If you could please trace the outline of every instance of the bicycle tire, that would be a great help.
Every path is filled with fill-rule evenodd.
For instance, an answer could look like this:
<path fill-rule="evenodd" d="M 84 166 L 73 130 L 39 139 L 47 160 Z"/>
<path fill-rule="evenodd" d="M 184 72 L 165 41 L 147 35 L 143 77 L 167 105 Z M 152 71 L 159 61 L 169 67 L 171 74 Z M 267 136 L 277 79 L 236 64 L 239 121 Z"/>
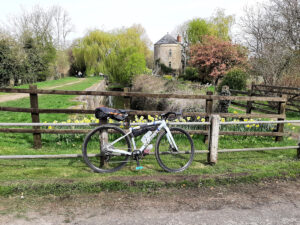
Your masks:
<path fill-rule="evenodd" d="M 128 155 L 115 155 L 109 152 L 101 152 L 101 146 L 103 146 L 103 139 L 99 137 L 101 133 L 106 132 L 108 141 L 114 141 L 119 137 L 125 135 L 125 132 L 121 128 L 111 125 L 103 125 L 96 128 L 90 132 L 86 136 L 83 144 L 82 151 L 83 158 L 85 162 L 94 172 L 101 173 L 109 173 L 117 171 L 124 167 L 128 160 L 130 156 Z M 128 135 L 121 140 L 117 143 L 119 149 L 126 150 L 130 153 L 132 150 L 131 142 Z"/>
<path fill-rule="evenodd" d="M 173 151 L 168 140 L 167 141 L 166 131 L 161 132 L 157 139 L 155 149 L 155 153 L 156 159 L 158 163 L 165 171 L 170 172 L 179 172 L 183 171 L 188 168 L 191 164 L 193 160 L 194 156 L 194 144 L 192 139 L 190 135 L 184 130 L 180 128 L 173 128 L 169 128 L 180 152 L 182 152 L 183 148 L 187 150 L 183 154 Z"/>

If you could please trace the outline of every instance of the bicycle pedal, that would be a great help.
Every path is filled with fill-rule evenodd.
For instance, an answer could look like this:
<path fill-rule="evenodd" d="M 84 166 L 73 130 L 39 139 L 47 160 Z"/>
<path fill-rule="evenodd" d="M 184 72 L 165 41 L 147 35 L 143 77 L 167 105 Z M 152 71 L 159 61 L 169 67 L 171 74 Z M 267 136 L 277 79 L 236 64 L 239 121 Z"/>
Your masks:
<path fill-rule="evenodd" d="M 143 168 L 143 166 L 138 166 L 137 165 L 136 170 L 142 170 Z"/>

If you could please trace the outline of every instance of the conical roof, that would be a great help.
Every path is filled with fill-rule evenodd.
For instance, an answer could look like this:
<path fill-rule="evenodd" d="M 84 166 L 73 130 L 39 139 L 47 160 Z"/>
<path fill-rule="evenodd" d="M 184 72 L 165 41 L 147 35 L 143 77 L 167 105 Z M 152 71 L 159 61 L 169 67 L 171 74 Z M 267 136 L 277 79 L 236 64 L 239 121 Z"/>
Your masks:
<path fill-rule="evenodd" d="M 168 44 L 178 44 L 177 40 L 175 38 L 168 34 L 165 35 L 165 36 L 161 38 L 158 42 L 155 43 L 155 45 Z"/>

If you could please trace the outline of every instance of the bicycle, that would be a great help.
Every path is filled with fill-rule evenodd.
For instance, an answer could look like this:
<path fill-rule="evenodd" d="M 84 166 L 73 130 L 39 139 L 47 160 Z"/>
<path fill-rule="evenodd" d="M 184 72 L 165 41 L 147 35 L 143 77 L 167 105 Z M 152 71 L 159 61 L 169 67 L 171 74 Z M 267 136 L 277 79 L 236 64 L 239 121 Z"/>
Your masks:
<path fill-rule="evenodd" d="M 115 124 L 109 124 L 101 125 L 87 134 L 84 141 L 82 151 L 84 161 L 94 172 L 103 173 L 114 172 L 124 167 L 129 160 L 130 157 L 137 162 L 136 170 L 144 169 L 140 164 L 140 159 L 149 154 L 152 147 L 151 142 L 158 134 L 155 146 L 155 156 L 158 163 L 162 169 L 168 172 L 181 172 L 188 168 L 192 163 L 194 156 L 194 144 L 190 135 L 184 130 L 180 128 L 174 127 L 169 128 L 166 121 L 172 114 L 176 117 L 183 114 L 173 112 L 169 112 L 161 114 L 161 120 L 147 123 L 140 126 L 130 127 L 127 133 Z M 104 107 L 101 107 L 97 109 L 100 111 L 100 117 L 96 112 L 96 117 L 103 119 L 109 117 L 121 121 L 125 120 L 128 116 L 127 111 L 112 109 Z M 142 146 L 138 149 L 134 138 L 143 135 L 141 139 Z"/>

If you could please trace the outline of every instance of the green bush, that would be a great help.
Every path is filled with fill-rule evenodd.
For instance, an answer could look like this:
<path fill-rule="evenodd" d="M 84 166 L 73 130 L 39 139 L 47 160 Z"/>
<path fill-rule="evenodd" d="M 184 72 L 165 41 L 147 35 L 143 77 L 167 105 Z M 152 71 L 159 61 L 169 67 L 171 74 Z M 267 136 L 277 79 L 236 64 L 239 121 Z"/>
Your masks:
<path fill-rule="evenodd" d="M 230 89 L 239 90 L 245 90 L 246 88 L 246 83 L 248 75 L 247 73 L 240 69 L 232 69 L 225 75 L 218 87 L 218 92 L 220 92 L 222 88 L 222 86 L 226 85 L 229 86 Z"/>
<path fill-rule="evenodd" d="M 181 76 L 184 80 L 195 81 L 200 81 L 200 79 L 197 69 L 192 67 L 186 67 L 184 74 Z"/>

